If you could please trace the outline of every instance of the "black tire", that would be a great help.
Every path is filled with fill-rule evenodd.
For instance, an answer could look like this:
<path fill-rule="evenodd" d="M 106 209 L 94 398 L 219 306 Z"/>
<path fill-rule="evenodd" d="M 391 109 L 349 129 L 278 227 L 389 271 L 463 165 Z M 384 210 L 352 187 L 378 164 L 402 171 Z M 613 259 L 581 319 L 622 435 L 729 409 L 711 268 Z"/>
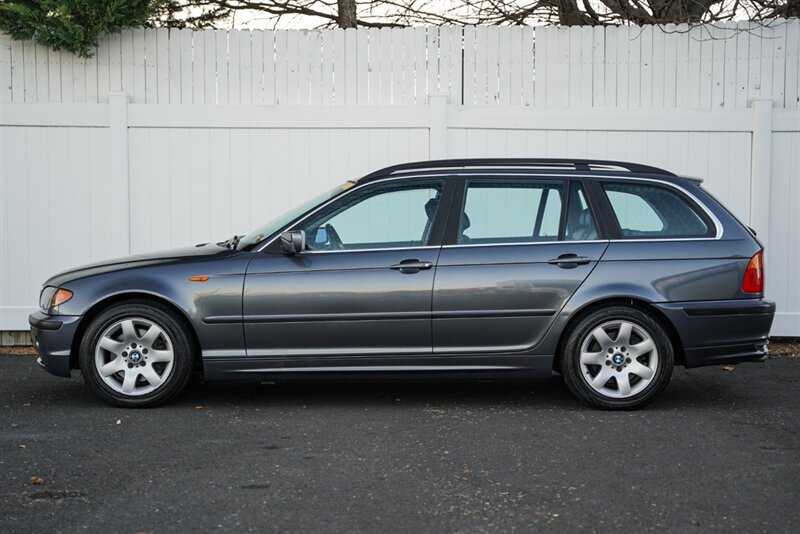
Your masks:
<path fill-rule="evenodd" d="M 87 385 L 103 400 L 115 406 L 137 408 L 153 407 L 167 402 L 179 394 L 185 387 L 190 379 L 193 368 L 192 345 L 185 327 L 171 310 L 155 302 L 143 300 L 136 300 L 114 305 L 103 311 L 93 319 L 85 332 L 80 344 L 79 355 L 81 372 Z M 134 318 L 148 321 L 158 326 L 170 341 L 173 355 L 170 371 L 165 379 L 154 390 L 144 394 L 134 395 L 117 391 L 103 380 L 97 366 L 95 356 L 98 345 L 105 331 L 120 321 Z M 141 384 L 143 379 L 139 377 L 137 382 Z M 164 337 L 157 343 L 164 343 Z"/>
<path fill-rule="evenodd" d="M 561 372 L 570 391 L 579 399 L 591 405 L 602 409 L 625 410 L 640 408 L 655 400 L 666 387 L 671 377 L 674 365 L 674 351 L 669 337 L 661 324 L 649 314 L 638 308 L 621 305 L 616 305 L 611 307 L 595 309 L 578 320 L 570 330 L 561 355 Z M 604 358 L 610 360 L 600 365 L 590 365 L 582 366 L 580 361 L 582 344 L 586 343 L 596 351 L 601 345 L 591 339 L 592 333 L 601 326 L 608 325 L 612 334 L 615 321 L 625 322 L 641 329 L 642 333 L 649 335 L 655 347 L 655 351 L 634 358 L 641 358 L 641 362 L 650 363 L 655 353 L 655 370 L 648 382 L 627 371 L 630 360 L 623 359 L 626 355 L 624 351 L 616 350 L 612 346 L 613 353 L 606 354 L 608 350 L 602 350 Z M 625 397 L 619 398 L 602 393 L 590 385 L 589 381 L 597 377 L 601 382 L 605 379 L 598 377 L 604 366 L 609 368 L 604 371 L 612 374 L 604 390 L 613 395 L 613 388 L 618 387 L 617 393 L 622 394 L 613 373 L 625 373 L 628 382 L 635 382 L 641 390 Z M 618 356 L 622 363 L 618 367 L 612 359 Z M 616 344 L 619 334 L 617 329 L 617 338 L 612 338 L 609 334 L 609 340 Z M 633 347 L 621 347 L 632 352 Z M 636 337 L 634 332 L 628 342 Z"/>

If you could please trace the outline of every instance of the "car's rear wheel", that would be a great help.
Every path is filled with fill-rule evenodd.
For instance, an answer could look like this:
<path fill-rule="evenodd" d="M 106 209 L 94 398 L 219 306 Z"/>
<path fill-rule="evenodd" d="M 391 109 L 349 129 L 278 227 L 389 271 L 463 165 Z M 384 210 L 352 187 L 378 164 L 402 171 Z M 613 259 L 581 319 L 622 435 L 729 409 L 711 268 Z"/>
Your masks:
<path fill-rule="evenodd" d="M 647 313 L 637 308 L 625 306 L 613 306 L 593 311 L 578 321 L 570 331 L 561 356 L 561 366 L 566 384 L 578 398 L 594 406 L 609 409 L 631 409 L 641 407 L 651 402 L 663 391 L 670 379 L 674 363 L 674 353 L 669 337 L 660 323 Z"/>
<path fill-rule="evenodd" d="M 80 365 L 85 381 L 98 396 L 112 404 L 128 407 L 150 407 L 166 402 L 179 393 L 186 385 L 191 375 L 192 365 L 191 345 L 184 328 L 168 309 L 155 303 L 146 301 L 136 301 L 115 305 L 100 313 L 90 324 L 82 340 L 80 348 Z"/>

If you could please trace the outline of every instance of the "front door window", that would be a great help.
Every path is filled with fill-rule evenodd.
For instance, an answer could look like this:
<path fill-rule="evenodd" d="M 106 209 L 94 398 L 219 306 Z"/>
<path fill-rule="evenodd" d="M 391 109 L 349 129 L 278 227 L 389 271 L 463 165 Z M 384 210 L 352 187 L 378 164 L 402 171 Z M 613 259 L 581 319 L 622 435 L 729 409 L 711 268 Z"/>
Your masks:
<path fill-rule="evenodd" d="M 426 182 L 380 185 L 352 195 L 303 224 L 308 249 L 314 251 L 353 250 L 417 247 L 427 245 L 445 181 Z"/>

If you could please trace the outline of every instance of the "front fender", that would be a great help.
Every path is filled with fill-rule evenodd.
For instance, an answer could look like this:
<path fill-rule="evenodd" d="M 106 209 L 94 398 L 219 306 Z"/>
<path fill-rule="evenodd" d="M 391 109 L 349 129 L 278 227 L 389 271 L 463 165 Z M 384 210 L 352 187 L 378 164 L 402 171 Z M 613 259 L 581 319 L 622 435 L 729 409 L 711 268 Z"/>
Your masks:
<path fill-rule="evenodd" d="M 223 324 L 206 324 L 206 318 L 214 316 L 242 317 L 242 293 L 246 268 L 251 256 L 247 254 L 220 260 L 199 261 L 136 267 L 95 275 L 68 282 L 60 286 L 73 292 L 73 298 L 59 308 L 60 314 L 82 316 L 88 320 L 109 301 L 117 301 L 127 295 L 133 297 L 150 296 L 167 302 L 182 312 L 196 334 L 203 352 L 214 351 L 234 352 L 244 354 L 244 340 L 241 322 L 231 322 Z M 209 277 L 204 281 L 191 281 L 189 277 Z"/>

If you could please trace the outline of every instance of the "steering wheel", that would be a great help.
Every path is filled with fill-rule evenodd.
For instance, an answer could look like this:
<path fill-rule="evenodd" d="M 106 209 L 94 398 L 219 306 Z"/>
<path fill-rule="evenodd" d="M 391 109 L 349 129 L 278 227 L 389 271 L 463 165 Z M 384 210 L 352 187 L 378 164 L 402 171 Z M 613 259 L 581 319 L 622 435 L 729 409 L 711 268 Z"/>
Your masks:
<path fill-rule="evenodd" d="M 345 248 L 343 243 L 340 237 L 334 227 L 329 223 L 327 223 L 324 228 L 325 228 L 330 248 L 336 250 L 342 250 Z"/>

